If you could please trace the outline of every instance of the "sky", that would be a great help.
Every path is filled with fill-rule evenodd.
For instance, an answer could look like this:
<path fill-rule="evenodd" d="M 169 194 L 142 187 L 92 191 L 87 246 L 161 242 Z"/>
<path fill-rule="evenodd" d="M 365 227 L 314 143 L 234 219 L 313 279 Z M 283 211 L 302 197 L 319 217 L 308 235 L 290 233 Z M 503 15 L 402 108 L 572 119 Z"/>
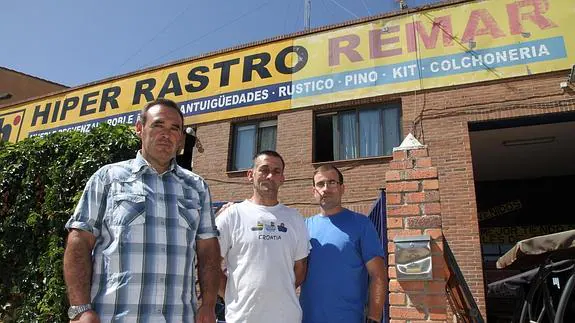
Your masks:
<path fill-rule="evenodd" d="M 210 52 L 304 30 L 304 0 L 165 0 L 159 1 L 139 0 L 5 0 L 0 8 L 0 66 L 72 87 Z M 311 28 L 352 20 L 400 9 L 397 0 L 312 0 Z M 405 0 L 411 8 L 439 0 Z"/>

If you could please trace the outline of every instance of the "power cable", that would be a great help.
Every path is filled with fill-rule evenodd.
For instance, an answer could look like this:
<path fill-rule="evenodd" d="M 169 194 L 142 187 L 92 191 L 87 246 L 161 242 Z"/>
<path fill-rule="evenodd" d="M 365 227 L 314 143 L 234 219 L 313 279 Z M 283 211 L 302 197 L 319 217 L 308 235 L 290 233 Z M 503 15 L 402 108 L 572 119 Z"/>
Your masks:
<path fill-rule="evenodd" d="M 364 0 L 361 0 L 361 2 L 368 13 L 369 17 L 370 16 L 372 15 L 369 9 Z"/>
<path fill-rule="evenodd" d="M 149 66 L 155 62 L 162 59 L 167 56 L 192 44 L 220 30 L 240 20 L 245 17 L 258 11 L 271 2 L 267 1 L 254 9 L 246 12 L 219 27 L 212 30 L 195 39 L 194 39 L 175 49 L 141 66 L 140 65 L 140 69 L 144 68 L 145 66 Z"/>
<path fill-rule="evenodd" d="M 138 49 L 135 53 L 130 56 L 120 65 L 118 69 L 122 68 L 125 65 L 132 59 L 136 56 L 139 55 L 144 48 L 153 41 L 161 34 L 165 32 L 177 19 L 190 9 L 191 5 L 192 5 L 192 1 L 191 0 L 187 7 L 183 10 L 176 16 L 158 32 L 140 47 Z"/>
<path fill-rule="evenodd" d="M 357 19 L 361 18 L 360 17 L 342 5 L 335 0 L 329 0 L 347 12 L 353 16 Z"/>

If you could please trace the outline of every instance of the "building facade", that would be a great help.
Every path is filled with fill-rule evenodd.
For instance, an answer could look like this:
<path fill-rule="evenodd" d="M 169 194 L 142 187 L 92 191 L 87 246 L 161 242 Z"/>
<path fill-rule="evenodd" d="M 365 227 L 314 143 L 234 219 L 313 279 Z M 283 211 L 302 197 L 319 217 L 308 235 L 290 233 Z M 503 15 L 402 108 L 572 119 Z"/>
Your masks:
<path fill-rule="evenodd" d="M 449 301 L 453 266 L 464 276 L 459 281 L 472 296 L 465 307 L 475 308 L 482 317 L 495 321 L 507 315 L 486 297 L 486 284 L 518 272 L 495 269 L 494 261 L 520 239 L 575 228 L 575 220 L 563 215 L 568 203 L 569 184 L 574 177 L 575 89 L 572 67 L 575 63 L 575 40 L 569 36 L 569 13 L 575 11 L 575 4 L 559 0 L 493 1 L 454 1 L 413 11 L 407 10 L 231 49 L 130 74 L 119 79 L 106 80 L 28 102 L 5 107 L 1 113 L 22 117 L 23 123 L 13 141 L 57 131 L 86 131 L 99 123 L 134 123 L 139 108 L 156 97 L 167 97 L 180 103 L 187 124 L 194 129 L 197 139 L 193 154 L 193 169 L 208 181 L 214 201 L 237 201 L 250 197 L 251 188 L 245 177 L 255 151 L 271 148 L 281 153 L 286 163 L 286 181 L 280 191 L 280 200 L 307 216 L 318 212 L 312 196 L 312 170 L 327 162 L 342 169 L 346 186 L 344 206 L 367 215 L 384 189 L 386 195 L 388 260 L 390 281 L 390 316 L 393 322 L 450 321 L 459 314 Z M 429 236 L 433 270 L 431 279 L 400 280 L 397 273 L 396 240 L 422 235 Z M 455 263 L 445 260 L 449 249 L 453 254 Z"/>

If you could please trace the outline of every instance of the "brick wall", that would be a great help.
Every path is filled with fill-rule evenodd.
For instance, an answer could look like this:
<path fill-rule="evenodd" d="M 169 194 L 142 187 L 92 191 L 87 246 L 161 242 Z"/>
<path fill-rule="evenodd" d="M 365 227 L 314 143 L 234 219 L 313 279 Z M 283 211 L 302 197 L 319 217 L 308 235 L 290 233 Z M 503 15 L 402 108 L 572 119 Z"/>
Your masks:
<path fill-rule="evenodd" d="M 441 214 L 440 194 L 437 168 L 434 168 L 426 146 L 421 146 L 417 148 L 394 151 L 390 169 L 386 174 L 388 242 L 388 260 L 390 284 L 390 317 L 393 322 L 406 322 L 416 320 L 431 322 L 445 321 L 447 317 L 447 302 L 444 288 L 446 283 L 445 266 L 443 251 L 443 242 Z M 418 236 L 427 235 L 431 236 L 432 259 L 432 280 L 426 281 L 397 281 L 394 239 L 401 237 Z"/>
<path fill-rule="evenodd" d="M 471 151 L 468 129 L 469 122 L 510 118 L 540 114 L 575 111 L 575 94 L 573 90 L 562 91 L 558 83 L 566 79 L 568 71 L 559 72 L 505 80 L 408 93 L 384 97 L 377 97 L 283 112 L 278 115 L 278 150 L 286 160 L 286 182 L 280 191 L 280 199 L 285 203 L 297 208 L 305 215 L 316 214 L 317 208 L 313 202 L 311 193 L 313 140 L 313 112 L 377 102 L 389 102 L 400 99 L 402 106 L 404 136 L 412 131 L 419 141 L 428 147 L 429 158 L 425 158 L 420 161 L 422 167 L 431 164 L 437 169 L 438 180 L 425 183 L 428 188 L 440 187 L 439 196 L 441 203 L 441 223 L 444 236 L 454 253 L 456 259 L 482 313 L 485 318 L 485 294 Z M 240 200 L 251 196 L 251 189 L 247 183 L 244 173 L 226 173 L 231 125 L 230 120 L 198 126 L 198 134 L 206 151 L 202 154 L 194 153 L 194 170 L 207 179 L 215 200 Z M 379 195 L 379 188 L 386 186 L 385 174 L 390 169 L 391 157 L 380 157 L 371 159 L 335 162 L 344 174 L 346 186 L 344 206 L 366 214 Z M 410 301 L 394 292 L 391 297 L 399 304 Z M 421 194 L 415 194 L 404 197 L 414 202 L 427 197 Z M 388 193 L 388 201 L 397 201 L 397 196 Z M 402 288 L 419 288 L 415 285 Z M 429 288 L 440 288 L 434 285 Z"/>

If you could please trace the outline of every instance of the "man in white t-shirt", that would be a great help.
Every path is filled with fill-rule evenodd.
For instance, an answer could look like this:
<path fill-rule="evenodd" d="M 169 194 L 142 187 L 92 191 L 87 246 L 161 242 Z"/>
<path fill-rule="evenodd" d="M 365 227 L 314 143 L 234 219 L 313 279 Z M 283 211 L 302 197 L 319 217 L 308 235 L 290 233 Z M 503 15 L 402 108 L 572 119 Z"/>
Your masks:
<path fill-rule="evenodd" d="M 226 208 L 216 219 L 216 224 L 220 232 L 219 241 L 221 249 L 221 255 L 227 266 L 227 276 L 222 275 L 221 291 L 225 285 L 226 323 L 301 323 L 302 313 L 296 293 L 296 288 L 304 281 L 307 265 L 307 256 L 309 252 L 309 238 L 303 217 L 295 210 L 278 202 L 278 189 L 284 181 L 284 161 L 276 151 L 264 151 L 255 155 L 253 168 L 247 171 L 247 179 L 254 185 L 252 198 Z"/>

